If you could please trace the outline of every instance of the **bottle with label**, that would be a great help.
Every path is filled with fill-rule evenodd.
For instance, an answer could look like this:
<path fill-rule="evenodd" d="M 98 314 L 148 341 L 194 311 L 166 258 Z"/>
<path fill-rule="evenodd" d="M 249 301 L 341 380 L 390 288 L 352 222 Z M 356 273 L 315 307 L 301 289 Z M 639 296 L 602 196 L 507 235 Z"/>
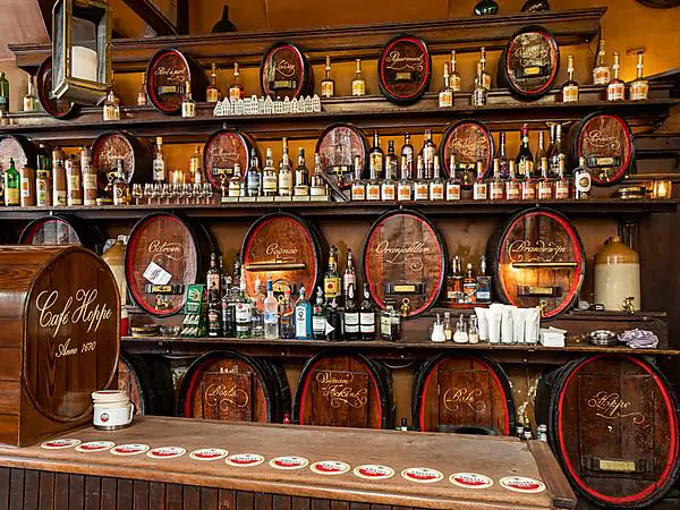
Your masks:
<path fill-rule="evenodd" d="M 266 197 L 274 197 L 277 193 L 278 182 L 277 173 L 274 167 L 272 152 L 271 148 L 267 147 L 266 152 L 265 163 L 262 174 L 262 195 Z"/>
<path fill-rule="evenodd" d="M 160 136 L 156 138 L 156 148 L 154 153 L 153 166 L 153 179 L 154 183 L 159 184 L 164 184 L 166 181 L 166 167 L 164 154 L 163 149 L 163 140 Z"/>
<path fill-rule="evenodd" d="M 366 83 L 362 75 L 361 63 L 361 59 L 356 59 L 356 73 L 351 85 L 352 92 L 352 96 L 364 96 L 366 93 Z"/>
<path fill-rule="evenodd" d="M 605 43 L 604 39 L 600 39 L 597 60 L 597 64 L 593 70 L 593 85 L 606 85 L 610 82 L 611 76 L 611 72 L 610 68 L 605 61 L 606 55 L 604 47 Z"/>
<path fill-rule="evenodd" d="M 476 179 L 473 186 L 473 200 L 488 200 L 488 189 L 487 184 L 484 179 L 483 170 L 483 164 L 480 160 L 477 163 L 476 175 Z"/>
<path fill-rule="evenodd" d="M 52 186 L 53 184 L 52 193 L 52 203 L 56 206 L 67 206 L 66 172 L 64 167 L 63 160 L 53 158 L 53 171 Z"/>
<path fill-rule="evenodd" d="M 546 157 L 541 162 L 541 176 L 537 184 L 537 196 L 538 200 L 551 200 L 554 195 L 553 184 L 553 180 L 550 176 L 548 172 L 548 162 Z"/>
<path fill-rule="evenodd" d="M 507 179 L 509 175 L 509 160 L 507 156 L 506 147 L 506 132 L 499 132 L 499 146 L 494 159 L 498 161 L 499 167 L 499 178 L 503 179 Z"/>
<path fill-rule="evenodd" d="M 456 51 L 452 49 L 451 54 L 450 82 L 451 89 L 455 93 L 462 91 L 462 82 L 460 74 L 457 70 L 456 61 Z"/>
<path fill-rule="evenodd" d="M 73 155 L 66 161 L 66 168 L 67 200 L 67 205 L 71 206 L 83 204 L 82 175 L 80 169 L 80 165 Z"/>
<path fill-rule="evenodd" d="M 217 75 L 216 64 L 212 62 L 211 66 L 211 70 L 209 78 L 209 84 L 206 90 L 206 101 L 209 103 L 217 103 L 220 99 L 220 93 L 219 89 L 217 85 Z"/>
<path fill-rule="evenodd" d="M 529 129 L 527 124 L 524 124 L 521 131 L 521 141 L 519 150 L 517 155 L 515 161 L 519 174 L 524 175 L 530 175 L 533 171 L 534 158 L 529 145 Z"/>
<path fill-rule="evenodd" d="M 534 156 L 534 161 L 531 174 L 530 173 L 531 177 L 536 178 L 540 177 L 540 163 L 542 158 L 547 156 L 545 150 L 544 133 L 541 129 L 538 133 L 538 147 L 536 152 Z M 554 136 L 554 125 L 551 124 L 551 141 Z"/>
<path fill-rule="evenodd" d="M 381 185 L 381 199 L 384 201 L 394 201 L 396 198 L 396 180 L 398 176 L 398 166 L 397 157 L 395 153 L 394 141 L 390 140 L 388 143 L 388 152 L 385 157 L 385 178 Z"/>
<path fill-rule="evenodd" d="M 451 312 L 444 312 L 444 320 L 443 324 L 444 336 L 446 341 L 451 341 L 453 337 L 453 331 L 451 323 Z"/>
<path fill-rule="evenodd" d="M 298 164 L 295 170 L 294 183 L 294 196 L 309 196 L 310 191 L 309 188 L 309 172 L 306 166 L 306 161 L 304 149 L 300 146 L 298 157 Z"/>
<path fill-rule="evenodd" d="M 487 260 L 485 255 L 481 255 L 479 273 L 477 276 L 476 302 L 482 304 L 486 304 L 491 302 L 491 277 L 487 273 Z"/>
<path fill-rule="evenodd" d="M 4 206 L 20 206 L 20 196 L 21 180 L 19 172 L 16 169 L 14 159 L 10 157 L 10 166 L 4 173 Z"/>
<path fill-rule="evenodd" d="M 365 193 L 367 201 L 379 201 L 381 197 L 381 182 L 378 177 L 377 169 L 375 165 L 370 165 L 369 172 L 370 170 L 369 179 L 365 185 Z"/>
<path fill-rule="evenodd" d="M 194 184 L 201 184 L 203 181 L 202 167 L 201 146 L 196 144 L 194 151 L 190 157 L 189 162 L 189 172 L 190 178 Z"/>
<path fill-rule="evenodd" d="M 486 51 L 485 47 L 480 47 L 480 59 L 479 63 L 481 67 L 482 85 L 486 91 L 491 91 L 491 75 L 487 72 L 486 67 Z"/>
<path fill-rule="evenodd" d="M 42 170 L 38 169 L 36 173 L 36 206 L 52 206 L 51 195 L 51 179 L 49 170 Z M 4 201 L 4 185 L 0 181 L 0 202 Z"/>
<path fill-rule="evenodd" d="M 295 338 L 299 340 L 308 340 L 312 339 L 312 311 L 311 306 L 306 299 L 304 286 L 299 288 L 299 297 L 294 308 L 294 316 Z"/>
<path fill-rule="evenodd" d="M 355 155 L 354 160 L 354 178 L 351 185 L 351 201 L 364 201 L 366 198 L 366 184 L 362 178 L 362 174 L 363 170 L 361 163 L 361 159 L 359 155 Z"/>
<path fill-rule="evenodd" d="M 505 197 L 505 182 L 501 179 L 500 172 L 500 164 L 499 159 L 495 158 L 493 164 L 493 177 L 490 186 L 490 200 L 503 200 Z"/>
<path fill-rule="evenodd" d="M 360 320 L 358 307 L 355 298 L 355 286 L 352 284 L 348 286 L 348 292 L 345 301 L 345 305 L 343 314 L 344 336 L 344 340 L 358 340 L 360 337 Z"/>
<path fill-rule="evenodd" d="M 238 199 L 241 195 L 241 190 L 242 184 L 240 163 L 234 163 L 233 173 L 228 183 L 228 196 L 231 198 L 236 198 Z"/>
<path fill-rule="evenodd" d="M 236 337 L 239 339 L 246 339 L 251 337 L 252 333 L 252 303 L 246 295 L 246 283 L 245 274 L 241 274 L 239 291 L 235 303 L 235 311 Z"/>
<path fill-rule="evenodd" d="M 0 72 L 0 112 L 5 113 L 9 113 L 10 91 L 9 82 L 4 72 Z"/>
<path fill-rule="evenodd" d="M 369 152 L 369 172 L 374 172 L 377 178 L 381 178 L 384 174 L 384 153 L 380 145 L 379 136 L 377 131 L 374 131 L 373 138 L 373 146 Z"/>
<path fill-rule="evenodd" d="M 521 200 L 529 201 L 536 200 L 536 180 L 533 176 L 529 176 L 521 181 L 520 186 L 520 192 Z M 537 169 L 540 173 L 541 165 L 540 163 L 534 167 L 536 171 Z M 545 156 L 541 159 L 545 159 L 547 163 L 547 159 Z"/>
<path fill-rule="evenodd" d="M 236 305 L 236 298 L 238 294 L 234 295 L 229 287 L 226 287 L 221 299 L 221 312 L 222 332 L 222 336 L 226 338 L 232 338 L 236 336 L 236 319 L 235 315 Z"/>
<path fill-rule="evenodd" d="M 449 201 L 456 201 L 461 199 L 461 184 L 458 178 L 457 174 L 456 161 L 456 157 L 454 152 L 450 153 L 449 174 L 449 178 L 446 182 L 445 192 L 446 200 Z"/>
<path fill-rule="evenodd" d="M 643 67 L 644 51 L 640 50 L 637 54 L 637 63 L 636 67 L 637 71 L 636 78 L 630 85 L 629 92 L 631 100 L 647 100 L 648 96 L 649 86 L 648 81 L 643 78 Z"/>
<path fill-rule="evenodd" d="M 443 85 L 442 89 L 438 92 L 438 104 L 440 108 L 448 108 L 453 107 L 453 91 L 450 85 L 449 63 L 444 63 L 443 80 Z"/>
<path fill-rule="evenodd" d="M 444 182 L 441 177 L 441 167 L 439 157 L 439 155 L 435 154 L 434 159 L 434 164 L 433 177 L 429 184 L 429 194 L 430 200 L 435 201 L 439 201 L 444 200 Z"/>
<path fill-rule="evenodd" d="M 430 331 L 430 340 L 433 342 L 445 342 L 446 338 L 445 339 L 444 326 L 439 313 L 437 313 L 435 320 L 432 325 Z"/>
<path fill-rule="evenodd" d="M 471 98 L 471 105 L 474 107 L 483 107 L 486 105 L 487 97 L 487 89 L 483 85 L 483 80 L 482 67 L 481 63 L 477 63 L 477 71 L 475 81 L 475 86 L 472 93 Z"/>
<path fill-rule="evenodd" d="M 273 283 L 270 274 L 267 281 L 267 295 L 263 302 L 264 308 L 264 335 L 265 339 L 273 340 L 279 338 L 279 304 L 273 292 Z"/>
<path fill-rule="evenodd" d="M 413 174 L 415 159 L 415 152 L 413 147 L 410 141 L 410 137 L 409 133 L 404 133 L 404 143 L 401 150 L 401 167 L 402 175 L 405 169 L 406 171 L 407 179 L 413 179 Z"/>
<path fill-rule="evenodd" d="M 124 163 L 123 159 L 117 159 L 117 169 L 116 176 L 113 182 L 113 205 L 117 206 L 128 205 L 129 203 L 129 195 L 128 184 L 124 169 Z M 72 190 L 69 190 L 69 198 L 70 198 Z M 67 175 L 68 173 L 68 162 L 67 164 Z M 70 183 L 70 176 L 69 181 Z"/>
<path fill-rule="evenodd" d="M 562 102 L 567 103 L 578 102 L 579 96 L 579 87 L 578 83 L 574 79 L 574 56 L 569 54 L 568 59 L 568 79 L 562 86 Z"/>
<path fill-rule="evenodd" d="M 87 147 L 83 147 L 81 151 L 81 167 L 83 191 L 83 205 L 88 206 L 95 206 L 96 204 L 98 189 L 98 176 L 96 171 L 92 165 L 91 150 Z"/>
<path fill-rule="evenodd" d="M 251 330 L 253 337 L 259 338 L 264 336 L 264 327 L 263 304 L 265 296 L 262 290 L 262 281 L 259 276 L 255 279 L 253 294 L 251 297 L 252 307 Z"/>
<path fill-rule="evenodd" d="M 288 152 L 288 147 L 287 138 L 283 138 L 283 150 L 282 159 L 279 165 L 278 184 L 278 192 L 279 196 L 292 196 L 293 192 L 293 177 L 290 158 Z"/>
<path fill-rule="evenodd" d="M 447 275 L 445 280 L 446 298 L 447 301 L 453 301 L 454 297 L 454 290 L 453 286 L 454 278 L 455 262 L 453 258 L 449 267 L 449 271 Z"/>
<path fill-rule="evenodd" d="M 434 169 L 434 159 L 438 149 L 432 139 L 432 130 L 426 130 L 423 143 L 423 147 L 421 150 L 420 155 L 422 155 L 424 162 L 424 178 L 428 180 L 432 178 Z"/>
<path fill-rule="evenodd" d="M 469 319 L 468 336 L 468 343 L 473 344 L 479 344 L 479 331 L 478 326 L 477 319 L 476 315 L 472 314 Z"/>
<path fill-rule="evenodd" d="M 193 118 L 196 116 L 195 107 L 196 109 L 196 104 L 192 97 L 191 88 L 191 83 L 188 79 L 185 83 L 185 93 L 182 102 L 181 106 L 182 118 Z"/>
<path fill-rule="evenodd" d="M 459 256 L 455 256 L 453 260 L 453 269 L 452 284 L 451 301 L 454 303 L 464 303 L 464 278 L 462 272 L 462 266 L 461 261 Z"/>
<path fill-rule="evenodd" d="M 327 300 L 332 300 L 332 299 L 340 296 L 342 291 L 341 286 L 341 279 L 338 267 L 338 251 L 337 246 L 330 246 L 327 270 L 324 276 L 324 293 Z"/>
<path fill-rule="evenodd" d="M 219 291 L 216 289 L 212 289 L 207 291 L 207 322 L 208 336 L 213 337 L 217 337 L 222 333 L 221 308 L 221 301 Z"/>
<path fill-rule="evenodd" d="M 548 158 L 548 174 L 551 178 L 555 178 L 559 172 L 559 161 L 566 156 L 562 146 L 562 125 L 558 123 L 555 126 L 555 136 L 548 150 L 547 156 Z"/>
<path fill-rule="evenodd" d="M 27 92 L 23 98 L 23 112 L 31 112 L 39 110 L 39 103 L 37 98 L 35 94 L 35 88 L 34 77 L 28 74 L 27 87 Z"/>
<path fill-rule="evenodd" d="M 625 99 L 625 83 L 619 78 L 620 60 L 620 56 L 618 52 L 614 52 L 613 55 L 614 62 L 612 68 L 613 71 L 611 79 L 607 86 L 607 101 L 621 101 Z"/>
<path fill-rule="evenodd" d="M 137 93 L 136 104 L 138 106 L 147 106 L 146 83 L 146 73 L 142 73 L 142 83 Z"/>
<path fill-rule="evenodd" d="M 341 318 L 338 306 L 338 300 L 335 298 L 330 301 L 327 307 L 327 322 L 325 335 L 325 339 L 329 341 L 336 341 L 341 340 Z"/>
<path fill-rule="evenodd" d="M 558 200 L 564 200 L 570 198 L 570 184 L 566 174 L 566 158 L 562 158 L 560 161 L 559 173 L 554 185 L 554 198 Z"/>
<path fill-rule="evenodd" d="M 397 201 L 408 201 L 412 200 L 413 192 L 413 188 L 412 183 L 410 179 L 408 166 L 406 163 L 406 156 L 402 155 L 401 174 L 400 179 L 397 185 Z"/>
<path fill-rule="evenodd" d="M 354 266 L 354 257 L 351 249 L 349 247 L 347 250 L 347 261 L 345 269 L 343 273 L 342 280 L 342 290 L 344 295 L 347 296 L 348 292 L 349 286 L 353 285 L 355 289 L 357 285 L 357 279 L 356 270 Z"/>
<path fill-rule="evenodd" d="M 120 120 L 120 102 L 115 93 L 112 86 L 107 95 L 104 103 L 102 112 L 103 114 L 103 120 L 106 122 L 112 121 L 116 121 Z"/>
<path fill-rule="evenodd" d="M 515 162 L 511 160 L 509 163 L 509 179 L 505 183 L 505 200 L 520 200 L 521 184 L 516 172 Z M 525 170 L 527 169 L 527 166 L 524 166 Z"/>
<path fill-rule="evenodd" d="M 364 297 L 360 307 L 360 331 L 361 339 L 365 341 L 370 341 L 375 339 L 376 331 L 376 314 L 371 302 L 368 282 L 364 282 Z"/>
<path fill-rule="evenodd" d="M 246 175 L 246 192 L 248 197 L 259 197 L 262 191 L 262 172 L 259 167 L 259 163 L 256 150 L 251 148 L 251 165 Z"/>
<path fill-rule="evenodd" d="M 334 96 L 335 87 L 335 83 L 331 76 L 331 63 L 330 56 L 326 56 L 325 72 L 325 76 L 321 83 L 321 98 L 330 98 Z"/>
<path fill-rule="evenodd" d="M 312 309 L 312 331 L 314 340 L 321 340 L 325 339 L 326 321 L 326 306 L 324 300 L 324 294 L 320 286 L 317 290 L 315 303 Z"/>
<path fill-rule="evenodd" d="M 245 98 L 245 90 L 240 80 L 239 64 L 234 61 L 233 81 L 229 88 L 229 97 L 230 101 L 237 101 Z"/>
<path fill-rule="evenodd" d="M 584 157 L 580 157 L 578 167 L 573 171 L 574 191 L 574 198 L 578 200 L 586 199 L 590 197 L 592 182 L 591 174 L 586 164 L 586 160 Z"/>
<path fill-rule="evenodd" d="M 476 304 L 477 284 L 477 280 L 472 263 L 468 263 L 466 269 L 466 274 L 463 281 L 463 285 L 464 303 L 469 304 Z"/>
<path fill-rule="evenodd" d="M 24 165 L 20 172 L 21 183 L 20 200 L 20 205 L 23 207 L 32 206 L 36 206 L 35 193 L 35 173 L 34 169 L 27 165 Z"/>
<path fill-rule="evenodd" d="M 321 157 L 319 153 L 315 153 L 315 168 L 311 180 L 310 192 L 310 196 L 326 196 L 327 194 L 325 182 L 322 168 Z"/>
<path fill-rule="evenodd" d="M 417 172 L 416 179 L 414 185 L 414 201 L 427 201 L 429 198 L 429 182 L 425 179 L 424 160 L 423 155 L 420 153 L 417 157 Z"/>

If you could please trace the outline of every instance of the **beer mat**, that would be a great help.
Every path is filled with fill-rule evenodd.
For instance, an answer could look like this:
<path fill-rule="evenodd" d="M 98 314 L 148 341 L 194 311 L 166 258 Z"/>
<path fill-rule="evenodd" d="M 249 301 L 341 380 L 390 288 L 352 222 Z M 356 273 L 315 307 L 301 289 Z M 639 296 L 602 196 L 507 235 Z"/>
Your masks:
<path fill-rule="evenodd" d="M 303 457 L 295 456 L 280 456 L 282 457 L 277 457 L 270 460 L 269 464 L 272 468 L 284 470 L 293 470 L 300 469 L 306 467 L 309 463 L 308 459 Z"/>
<path fill-rule="evenodd" d="M 228 451 L 224 449 L 218 448 L 203 448 L 201 449 L 193 450 L 189 455 L 191 459 L 199 461 L 210 461 L 219 460 L 228 457 Z"/>
<path fill-rule="evenodd" d="M 259 465 L 263 463 L 265 459 L 262 455 L 250 453 L 243 453 L 229 456 L 225 460 L 226 464 L 235 467 L 251 467 Z"/>
<path fill-rule="evenodd" d="M 147 452 L 150 448 L 150 446 L 145 444 L 132 443 L 128 444 L 119 445 L 111 449 L 110 453 L 117 456 L 131 456 L 141 454 Z"/>
<path fill-rule="evenodd" d="M 350 465 L 342 461 L 334 460 L 323 460 L 315 462 L 310 466 L 310 470 L 316 474 L 328 476 L 344 474 L 350 471 Z"/>
<path fill-rule="evenodd" d="M 82 443 L 82 441 L 78 439 L 58 439 L 47 441 L 41 444 L 41 448 L 51 450 L 65 449 L 74 447 Z"/>
<path fill-rule="evenodd" d="M 356 467 L 353 471 L 354 475 L 363 479 L 376 480 L 381 480 L 388 479 L 395 475 L 395 471 L 391 467 L 382 465 L 372 464 L 367 464 Z"/>
<path fill-rule="evenodd" d="M 519 476 L 508 476 L 500 479 L 500 485 L 509 490 L 514 491 L 519 493 L 532 494 L 543 492 L 545 489 L 545 485 L 539 481 L 531 478 Z"/>
<path fill-rule="evenodd" d="M 462 472 L 453 474 L 449 477 L 449 481 L 454 485 L 464 488 L 473 489 L 485 489 L 491 487 L 494 483 L 492 479 L 485 475 L 474 473 Z"/>
<path fill-rule="evenodd" d="M 185 448 L 176 446 L 165 446 L 155 448 L 147 452 L 147 457 L 154 459 L 158 459 L 167 460 L 181 457 L 185 455 L 187 451 Z"/>
<path fill-rule="evenodd" d="M 401 471 L 401 476 L 406 480 L 417 483 L 433 483 L 441 481 L 444 476 L 440 471 L 425 467 L 410 467 L 412 468 L 407 468 Z"/>
<path fill-rule="evenodd" d="M 94 452 L 106 451 L 116 446 L 116 443 L 109 441 L 89 441 L 91 442 L 82 443 L 76 446 L 76 451 L 85 453 Z"/>

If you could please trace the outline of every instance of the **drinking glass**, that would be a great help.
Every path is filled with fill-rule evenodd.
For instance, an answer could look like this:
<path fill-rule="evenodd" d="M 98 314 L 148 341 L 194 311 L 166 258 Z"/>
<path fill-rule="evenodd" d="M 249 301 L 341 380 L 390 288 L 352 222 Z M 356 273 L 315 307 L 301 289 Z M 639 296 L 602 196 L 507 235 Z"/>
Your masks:
<path fill-rule="evenodd" d="M 143 195 L 142 185 L 139 183 L 134 183 L 132 187 L 132 197 L 133 197 L 135 201 L 135 205 L 139 205 Z"/>
<path fill-rule="evenodd" d="M 155 195 L 155 191 L 152 183 L 145 183 L 144 186 L 144 195 L 147 204 L 151 204 Z"/>

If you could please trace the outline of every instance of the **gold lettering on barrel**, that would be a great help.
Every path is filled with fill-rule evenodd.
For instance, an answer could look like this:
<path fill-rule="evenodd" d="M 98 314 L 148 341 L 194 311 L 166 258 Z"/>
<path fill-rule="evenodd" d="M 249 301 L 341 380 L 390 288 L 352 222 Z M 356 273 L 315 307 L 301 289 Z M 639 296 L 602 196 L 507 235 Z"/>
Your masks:
<path fill-rule="evenodd" d="M 556 243 L 551 241 L 547 243 L 542 240 L 533 241 L 522 239 L 511 242 L 508 248 L 508 251 L 511 262 L 552 262 L 560 255 L 565 254 L 567 250 L 565 246 Z"/>
<path fill-rule="evenodd" d="M 486 403 L 478 399 L 483 398 L 483 392 L 479 388 L 471 390 L 466 387 L 462 388 L 450 388 L 444 393 L 443 400 L 444 406 L 450 411 L 454 412 L 459 411 L 461 406 L 465 406 L 476 412 L 485 412 L 487 408 Z"/>
<path fill-rule="evenodd" d="M 386 58 L 386 68 L 398 71 L 415 71 L 422 72 L 424 69 L 424 54 L 422 53 L 414 57 L 410 57 L 402 56 L 398 49 L 390 52 Z"/>
<path fill-rule="evenodd" d="M 56 289 L 51 291 L 46 290 L 39 293 L 34 304 L 39 312 L 39 325 L 44 328 L 53 328 L 52 334 L 53 338 L 57 336 L 61 328 L 69 323 L 75 324 L 80 323 L 87 324 L 87 333 L 99 331 L 102 321 L 110 320 L 113 313 L 106 303 L 100 303 L 96 302 L 99 293 L 98 289 L 79 289 L 74 296 L 69 296 L 60 310 L 57 304 L 59 293 Z M 77 306 L 74 310 L 70 310 L 75 302 Z"/>
<path fill-rule="evenodd" d="M 276 71 L 282 75 L 289 78 L 294 76 L 296 68 L 295 64 L 290 62 L 285 59 L 276 62 Z"/>
<path fill-rule="evenodd" d="M 246 391 L 233 386 L 229 388 L 222 384 L 211 384 L 206 389 L 204 393 L 204 400 L 209 407 L 214 407 L 224 411 L 234 408 L 240 409 L 247 407 L 249 401 L 249 397 Z"/>
<path fill-rule="evenodd" d="M 405 246 L 391 246 L 388 240 L 384 240 L 375 246 L 375 252 L 380 255 L 383 255 L 383 259 L 386 264 L 401 265 L 408 265 L 409 271 L 421 271 L 424 267 L 423 257 L 430 251 L 423 241 L 417 241 Z"/>
<path fill-rule="evenodd" d="M 605 391 L 600 391 L 586 401 L 588 407 L 596 411 L 596 416 L 609 420 L 630 418 L 634 424 L 639 425 L 643 424 L 646 420 L 645 416 L 639 412 L 629 410 L 632 404 L 630 401 L 626 401 L 622 399 L 619 393 L 614 392 L 610 393 Z"/>
<path fill-rule="evenodd" d="M 267 246 L 265 251 L 267 255 L 274 255 L 279 257 L 285 255 L 297 255 L 299 250 L 295 247 L 281 247 L 278 243 L 274 243 Z"/>
<path fill-rule="evenodd" d="M 344 405 L 357 409 L 365 406 L 368 401 L 368 388 L 357 389 L 351 386 L 354 379 L 354 374 L 343 372 L 330 372 L 326 371 L 317 373 L 315 378 L 321 389 L 322 394 L 329 402 L 332 407 L 336 409 Z"/>
<path fill-rule="evenodd" d="M 163 66 L 158 66 L 154 71 L 154 75 L 159 77 L 163 77 L 164 81 L 168 83 L 183 84 L 186 82 L 186 70 Z"/>
<path fill-rule="evenodd" d="M 184 249 L 182 245 L 178 243 L 170 243 L 166 241 L 154 240 L 148 244 L 148 253 L 149 253 L 155 256 L 162 255 L 171 260 L 179 261 L 184 259 Z"/>
<path fill-rule="evenodd" d="M 593 130 L 588 130 L 584 136 L 584 146 L 594 150 L 613 152 L 619 154 L 622 150 L 621 141 L 616 135 L 608 134 L 604 131 L 600 129 L 591 129 Z"/>

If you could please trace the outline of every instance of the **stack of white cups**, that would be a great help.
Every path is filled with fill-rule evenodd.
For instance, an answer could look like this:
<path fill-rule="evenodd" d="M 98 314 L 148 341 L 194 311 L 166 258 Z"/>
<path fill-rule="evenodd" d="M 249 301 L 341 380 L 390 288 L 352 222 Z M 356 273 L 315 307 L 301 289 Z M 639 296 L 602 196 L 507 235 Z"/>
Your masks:
<path fill-rule="evenodd" d="M 487 308 L 476 307 L 475 312 L 477 316 L 480 341 L 486 341 L 492 344 L 536 344 L 539 340 L 541 309 L 537 308 L 519 308 L 515 306 L 493 303 Z"/>
<path fill-rule="evenodd" d="M 104 390 L 91 393 L 94 404 L 94 409 L 93 424 L 94 428 L 101 430 L 117 430 L 129 426 L 134 418 L 135 408 L 125 391 L 111 390 Z"/>

